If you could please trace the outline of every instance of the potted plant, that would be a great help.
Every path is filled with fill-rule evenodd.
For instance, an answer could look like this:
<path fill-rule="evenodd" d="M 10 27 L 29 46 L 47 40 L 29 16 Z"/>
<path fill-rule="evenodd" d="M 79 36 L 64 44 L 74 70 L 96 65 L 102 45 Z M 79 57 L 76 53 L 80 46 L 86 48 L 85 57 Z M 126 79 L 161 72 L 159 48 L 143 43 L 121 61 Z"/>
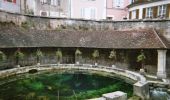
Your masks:
<path fill-rule="evenodd" d="M 37 49 L 36 54 L 37 65 L 40 65 L 40 60 L 43 56 L 43 54 L 41 50 L 39 49 Z"/>
<path fill-rule="evenodd" d="M 110 51 L 109 59 L 111 59 L 115 65 L 116 58 L 117 59 L 116 55 L 116 51 L 113 49 L 114 50 Z M 113 64 L 112 67 L 114 66 Z"/>
<path fill-rule="evenodd" d="M 93 58 L 95 63 L 94 64 L 96 67 L 98 65 L 97 60 L 98 57 L 99 59 L 99 51 L 98 50 L 94 50 L 93 54 L 92 52 L 92 56 Z"/>
<path fill-rule="evenodd" d="M 62 52 L 59 48 L 56 52 L 57 62 L 59 65 L 62 59 Z"/>
<path fill-rule="evenodd" d="M 0 63 L 1 63 L 7 59 L 6 55 L 1 51 L 0 52 Z"/>
<path fill-rule="evenodd" d="M 24 53 L 21 52 L 20 49 L 16 49 L 18 50 L 14 53 L 14 56 L 16 60 L 16 67 L 20 67 L 19 63 L 21 59 L 22 60 L 24 57 Z"/>
<path fill-rule="evenodd" d="M 82 52 L 78 49 L 76 49 L 75 56 L 77 59 L 76 64 L 79 64 L 80 56 L 81 58 Z"/>
<path fill-rule="evenodd" d="M 137 62 L 140 62 L 141 63 L 141 67 L 140 72 L 141 74 L 145 74 L 145 66 L 144 68 L 145 60 L 146 58 L 144 53 L 142 49 L 140 53 L 137 57 Z"/>

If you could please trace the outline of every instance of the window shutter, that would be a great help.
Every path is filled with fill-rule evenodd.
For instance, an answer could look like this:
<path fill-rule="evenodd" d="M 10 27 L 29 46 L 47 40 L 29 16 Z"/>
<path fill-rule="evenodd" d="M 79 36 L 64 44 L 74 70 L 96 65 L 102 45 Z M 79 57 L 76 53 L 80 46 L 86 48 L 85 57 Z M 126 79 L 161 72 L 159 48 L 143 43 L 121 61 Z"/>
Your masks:
<path fill-rule="evenodd" d="M 158 14 L 158 6 L 156 6 L 152 8 L 153 10 L 153 18 L 157 18 Z"/>
<path fill-rule="evenodd" d="M 137 9 L 136 12 L 136 19 L 139 19 L 139 9 Z"/>
<path fill-rule="evenodd" d="M 132 17 L 132 11 L 130 11 L 129 14 L 129 19 L 133 18 Z"/>
<path fill-rule="evenodd" d="M 166 18 L 170 18 L 170 4 L 167 4 L 166 14 Z"/>
<path fill-rule="evenodd" d="M 143 8 L 143 13 L 142 18 L 145 19 L 146 15 L 146 8 Z"/>
<path fill-rule="evenodd" d="M 16 3 L 16 0 L 13 0 L 13 3 Z"/>

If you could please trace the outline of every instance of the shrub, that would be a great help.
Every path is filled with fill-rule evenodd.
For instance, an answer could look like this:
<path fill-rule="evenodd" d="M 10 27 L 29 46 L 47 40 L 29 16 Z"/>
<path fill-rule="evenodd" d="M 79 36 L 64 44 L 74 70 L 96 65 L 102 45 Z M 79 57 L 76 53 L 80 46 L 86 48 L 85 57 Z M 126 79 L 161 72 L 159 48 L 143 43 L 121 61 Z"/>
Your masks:
<path fill-rule="evenodd" d="M 98 50 L 94 50 L 93 54 L 92 52 L 92 56 L 95 60 L 96 59 L 99 57 L 99 51 Z"/>
<path fill-rule="evenodd" d="M 76 49 L 75 56 L 79 56 L 83 54 L 82 53 L 79 49 Z"/>
<path fill-rule="evenodd" d="M 37 59 L 37 63 L 41 62 L 40 61 L 40 58 L 43 57 L 43 54 L 41 50 L 39 49 L 37 49 L 36 54 Z"/>
<path fill-rule="evenodd" d="M 14 54 L 14 56 L 16 60 L 16 64 L 18 65 L 19 64 L 19 60 L 25 59 L 24 58 L 24 53 L 21 52 L 19 48 Z"/>
<path fill-rule="evenodd" d="M 0 52 L 0 61 L 5 61 L 7 58 L 5 54 L 1 51 Z"/>
<path fill-rule="evenodd" d="M 137 57 L 137 62 L 141 62 L 142 66 L 143 69 L 144 67 L 144 62 L 146 58 L 145 54 L 144 53 L 142 49 L 141 52 Z"/>
<path fill-rule="evenodd" d="M 62 58 L 62 52 L 59 48 L 56 52 L 56 56 L 59 63 L 60 62 Z"/>
<path fill-rule="evenodd" d="M 110 53 L 109 57 L 110 59 L 114 59 L 115 61 L 116 57 L 116 51 L 113 49 Z"/>

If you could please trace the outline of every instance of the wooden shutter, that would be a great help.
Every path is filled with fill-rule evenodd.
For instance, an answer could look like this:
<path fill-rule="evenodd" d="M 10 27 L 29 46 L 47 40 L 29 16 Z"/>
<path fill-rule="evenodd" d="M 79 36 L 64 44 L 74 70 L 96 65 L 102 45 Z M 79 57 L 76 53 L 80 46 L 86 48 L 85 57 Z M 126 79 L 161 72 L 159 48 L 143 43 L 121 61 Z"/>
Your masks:
<path fill-rule="evenodd" d="M 158 14 L 158 6 L 156 6 L 152 8 L 153 10 L 153 18 L 157 18 Z"/>
<path fill-rule="evenodd" d="M 139 19 L 139 9 L 137 9 L 136 12 L 136 19 Z"/>
<path fill-rule="evenodd" d="M 16 3 L 16 0 L 13 0 L 13 3 Z"/>
<path fill-rule="evenodd" d="M 170 18 L 170 4 L 167 4 L 166 14 L 166 18 Z"/>
<path fill-rule="evenodd" d="M 144 20 L 146 16 L 146 8 L 143 8 L 143 12 L 142 17 Z"/>
<path fill-rule="evenodd" d="M 130 11 L 129 14 L 129 19 L 133 18 L 132 17 L 132 11 Z"/>

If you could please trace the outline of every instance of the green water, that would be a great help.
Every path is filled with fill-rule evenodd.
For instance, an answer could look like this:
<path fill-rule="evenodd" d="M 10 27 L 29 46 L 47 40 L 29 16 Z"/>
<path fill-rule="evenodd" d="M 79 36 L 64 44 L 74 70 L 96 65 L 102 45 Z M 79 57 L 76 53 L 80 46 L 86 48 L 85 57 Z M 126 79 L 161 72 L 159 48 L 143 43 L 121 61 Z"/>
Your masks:
<path fill-rule="evenodd" d="M 0 86 L 0 100 L 58 100 L 59 97 L 59 100 L 82 100 L 96 97 L 100 97 L 102 94 L 110 92 L 119 91 L 117 90 L 122 91 L 128 93 L 128 97 L 132 96 L 133 90 L 133 86 L 125 82 L 126 81 L 115 79 L 117 78 L 112 78 L 95 75 L 81 74 L 72 74 L 66 73 L 62 74 L 54 73 L 42 73 L 44 74 L 29 75 L 24 77 L 24 79 L 19 79 L 15 81 L 9 82 Z"/>

